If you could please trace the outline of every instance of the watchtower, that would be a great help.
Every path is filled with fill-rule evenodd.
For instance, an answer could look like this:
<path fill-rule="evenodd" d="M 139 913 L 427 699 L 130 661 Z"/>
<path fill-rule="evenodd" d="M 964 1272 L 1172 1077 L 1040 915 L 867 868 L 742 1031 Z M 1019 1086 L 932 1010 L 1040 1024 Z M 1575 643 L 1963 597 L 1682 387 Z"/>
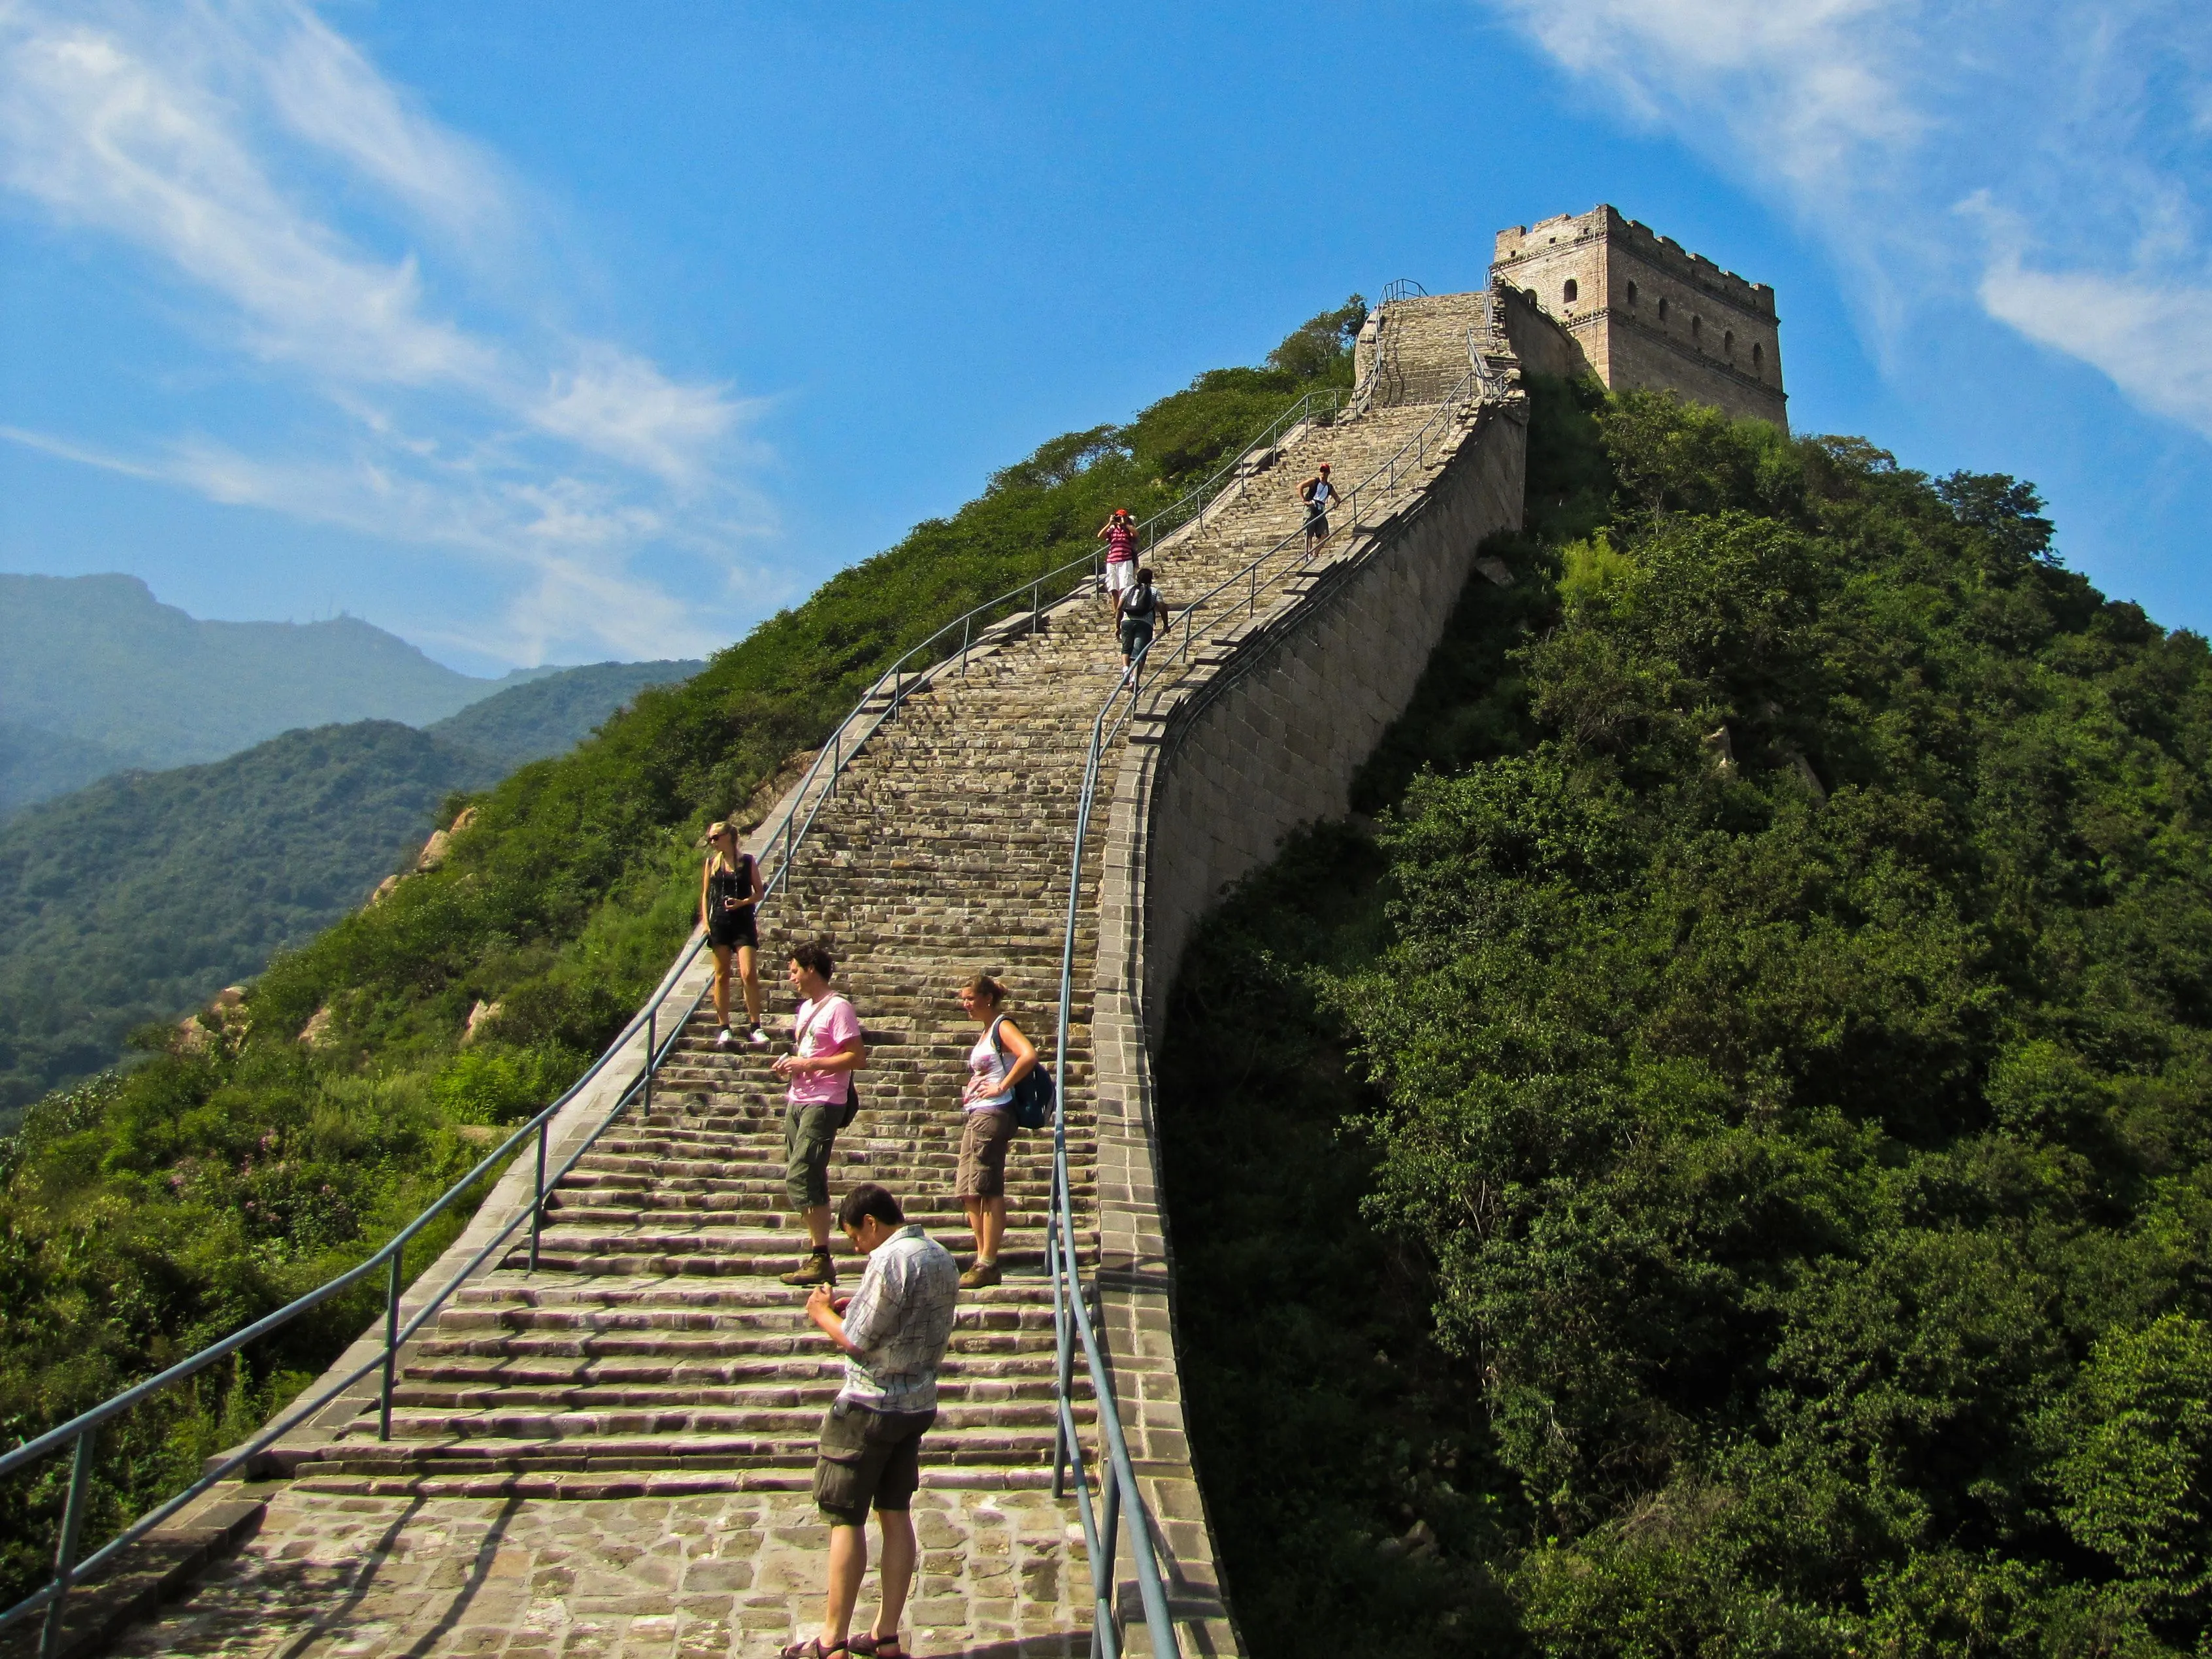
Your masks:
<path fill-rule="evenodd" d="M 1735 417 L 1760 418 L 1788 430 L 1774 293 L 1766 284 L 1751 283 L 1602 204 L 1583 215 L 1565 215 L 1497 233 L 1492 284 L 1524 296 L 1570 337 L 1590 369 L 1609 387 L 1669 388 Z M 1553 354 L 1523 353 L 1535 362 Z"/>

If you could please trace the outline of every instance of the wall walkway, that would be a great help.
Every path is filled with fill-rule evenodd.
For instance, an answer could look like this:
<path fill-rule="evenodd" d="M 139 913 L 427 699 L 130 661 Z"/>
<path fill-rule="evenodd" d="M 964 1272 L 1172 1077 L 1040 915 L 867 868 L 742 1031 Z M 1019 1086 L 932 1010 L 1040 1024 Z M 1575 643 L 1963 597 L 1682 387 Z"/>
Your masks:
<path fill-rule="evenodd" d="M 777 1088 L 761 1056 L 714 1047 L 710 1028 L 694 1025 L 651 1112 L 633 1113 L 557 1191 L 539 1272 L 510 1257 L 468 1285 L 403 1359 L 392 1440 L 379 1442 L 362 1392 L 333 1400 L 277 1449 L 260 1533 L 185 1602 L 125 1638 L 131 1653 L 682 1656 L 763 1654 L 812 1626 L 823 1537 L 805 1500 L 813 1435 L 835 1372 L 775 1275 L 797 1258 L 781 1190 Z M 1401 332 L 1397 384 L 1415 394 L 1289 434 L 1154 558 L 1170 603 L 1238 580 L 1194 617 L 1195 650 L 1153 677 L 1109 765 L 1081 890 L 1068 1107 L 1079 1249 L 1092 1269 L 1122 1422 L 1169 1558 L 1170 1595 L 1186 1653 L 1241 1653 L 1185 1431 L 1149 1061 L 1169 983 L 1199 916 L 1298 822 L 1343 813 L 1352 774 L 1410 697 L 1486 534 L 1519 523 L 1526 414 L 1501 339 L 1489 341 L 1501 379 L 1482 400 L 1443 408 L 1418 392 L 1464 383 L 1465 323 L 1448 303 Z M 872 1049 L 863 1117 L 841 1144 L 833 1186 L 882 1179 L 957 1253 L 971 1247 L 949 1189 L 967 1028 L 949 994 L 965 970 L 1007 969 L 1032 1031 L 1049 1026 L 1064 888 L 1090 722 L 1121 666 L 1097 601 L 1081 595 L 994 631 L 957 669 L 946 664 L 890 720 L 877 709 L 848 735 L 861 750 L 803 851 L 763 954 L 820 932 L 838 942 Z M 925 1551 L 910 1631 L 920 1653 L 1001 1656 L 1089 1651 L 1088 1571 L 1072 1507 L 1048 1488 L 1050 1327 L 1039 1261 L 1043 1146 L 1012 1159 L 1006 1284 L 964 1298 L 918 1518 Z M 1311 564 L 1293 556 L 1238 574 L 1302 521 L 1292 485 L 1321 458 L 1352 483 L 1419 439 L 1420 451 L 1363 499 Z M 479 1238 L 530 1202 L 527 1174 L 511 1172 L 470 1229 Z M 1147 1651 L 1127 1561 L 1117 1574 L 1129 1652 Z M 585 1099 L 556 1124 L 556 1147 L 605 1107 Z M 793 796 L 761 828 L 757 852 L 808 802 Z"/>

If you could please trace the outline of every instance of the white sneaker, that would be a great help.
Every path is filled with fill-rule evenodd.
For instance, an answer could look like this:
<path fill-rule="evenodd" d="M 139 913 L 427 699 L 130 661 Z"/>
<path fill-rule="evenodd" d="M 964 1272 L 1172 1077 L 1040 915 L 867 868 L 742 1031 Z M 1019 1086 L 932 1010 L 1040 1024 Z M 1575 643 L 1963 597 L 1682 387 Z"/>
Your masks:
<path fill-rule="evenodd" d="M 752 1030 L 749 1040 L 751 1045 L 757 1046 L 768 1046 L 771 1040 L 769 1035 L 764 1028 L 757 1027 Z"/>
<path fill-rule="evenodd" d="M 731 1029 L 726 1026 L 720 1030 L 715 1045 L 719 1047 L 727 1047 L 733 1040 L 733 1034 Z"/>

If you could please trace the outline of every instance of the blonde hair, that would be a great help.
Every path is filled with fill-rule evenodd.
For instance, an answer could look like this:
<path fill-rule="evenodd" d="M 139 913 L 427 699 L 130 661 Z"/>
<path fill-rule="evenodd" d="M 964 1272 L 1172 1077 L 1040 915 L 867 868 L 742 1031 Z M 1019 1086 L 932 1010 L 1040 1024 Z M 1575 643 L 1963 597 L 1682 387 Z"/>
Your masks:
<path fill-rule="evenodd" d="M 988 972 L 977 972 L 962 982 L 961 989 L 988 998 L 994 1009 L 1003 1005 L 1008 998 L 1008 992 L 1006 985 Z"/>

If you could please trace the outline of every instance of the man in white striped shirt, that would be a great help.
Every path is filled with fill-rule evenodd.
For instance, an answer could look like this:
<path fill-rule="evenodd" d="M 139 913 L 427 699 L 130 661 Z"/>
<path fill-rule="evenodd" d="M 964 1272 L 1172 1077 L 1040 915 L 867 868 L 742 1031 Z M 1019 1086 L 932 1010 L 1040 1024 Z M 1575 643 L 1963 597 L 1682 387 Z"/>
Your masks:
<path fill-rule="evenodd" d="M 806 1304 L 807 1315 L 844 1355 L 844 1382 L 823 1423 L 814 1479 L 815 1499 L 830 1524 L 829 1580 L 822 1635 L 784 1649 L 786 1659 L 822 1659 L 839 1650 L 904 1659 L 896 1632 L 918 1555 L 908 1509 L 919 1480 L 919 1442 L 936 1416 L 938 1374 L 954 1322 L 960 1274 L 951 1253 L 906 1218 L 890 1192 L 867 1182 L 848 1192 L 838 1208 L 838 1225 L 867 1262 L 860 1285 L 849 1302 L 838 1304 L 829 1284 L 817 1284 Z M 882 1540 L 882 1602 L 871 1635 L 847 1640 L 866 1561 L 866 1520 L 873 1507 Z"/>

